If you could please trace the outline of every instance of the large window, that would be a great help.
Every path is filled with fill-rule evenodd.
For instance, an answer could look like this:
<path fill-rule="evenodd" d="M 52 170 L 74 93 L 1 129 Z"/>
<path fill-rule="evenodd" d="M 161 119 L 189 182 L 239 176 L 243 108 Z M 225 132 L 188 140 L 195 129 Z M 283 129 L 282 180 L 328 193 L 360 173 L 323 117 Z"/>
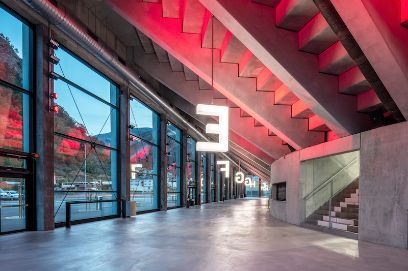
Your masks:
<path fill-rule="evenodd" d="M 169 208 L 181 206 L 181 169 L 182 163 L 181 159 L 182 145 L 182 135 L 181 130 L 169 122 L 167 125 L 167 143 L 166 141 L 167 149 L 168 160 L 167 171 L 167 205 Z"/>
<path fill-rule="evenodd" d="M 33 36 L 31 28 L 18 16 L 0 4 L 0 148 L 10 150 L 29 152 L 30 148 L 29 140 L 30 138 L 30 105 L 32 93 L 32 36 Z M 26 227 L 26 185 L 26 179 L 22 178 L 8 178 L 0 175 L 0 232 L 5 232 L 25 229 Z M 26 163 L 22 160 L 14 158 L 0 157 L 0 167 L 15 168 L 26 168 Z"/>
<path fill-rule="evenodd" d="M 208 178 L 207 173 L 207 162 L 208 156 L 206 153 L 202 153 L 201 156 L 201 172 L 200 176 L 201 186 L 201 203 L 206 203 L 207 201 L 207 182 Z"/>
<path fill-rule="evenodd" d="M 55 135 L 54 140 L 55 163 L 54 168 L 55 212 L 55 222 L 65 222 L 66 202 L 73 202 L 71 209 L 71 220 L 77 220 L 114 215 L 118 215 L 117 196 L 118 126 L 118 86 L 80 60 L 64 48 L 60 48 L 54 52 L 61 61 L 54 66 L 54 72 L 58 74 L 60 78 L 54 81 L 54 92 L 58 94 L 56 102 L 60 109 L 55 115 L 54 122 Z M 102 200 L 111 202 L 85 203 L 77 203 L 82 201 L 89 202 Z"/>
<path fill-rule="evenodd" d="M 196 203 L 197 201 L 197 188 L 196 167 L 196 142 L 193 138 L 189 137 L 188 136 L 187 143 L 187 155 L 186 159 L 187 163 L 187 174 L 188 198 L 193 199 Z"/>
<path fill-rule="evenodd" d="M 130 184 L 131 200 L 137 202 L 137 211 L 142 211 L 158 209 L 158 176 L 159 154 L 160 117 L 156 113 L 137 100 L 134 99 L 130 101 L 130 133 L 131 137 L 130 148 L 130 161 L 131 177 Z"/>

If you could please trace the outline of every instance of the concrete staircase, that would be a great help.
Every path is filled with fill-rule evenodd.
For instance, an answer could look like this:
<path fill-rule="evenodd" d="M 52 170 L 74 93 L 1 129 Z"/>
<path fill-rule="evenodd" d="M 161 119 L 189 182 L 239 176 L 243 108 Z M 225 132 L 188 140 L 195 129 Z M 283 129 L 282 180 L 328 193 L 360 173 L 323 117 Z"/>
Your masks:
<path fill-rule="evenodd" d="M 330 227 L 329 206 L 328 202 L 322 206 L 306 219 L 305 223 L 308 224 L 326 228 L 330 228 L 334 229 L 348 232 L 358 234 L 358 223 L 359 201 L 359 184 L 358 180 L 356 180 L 332 199 L 331 220 L 331 227 Z"/>

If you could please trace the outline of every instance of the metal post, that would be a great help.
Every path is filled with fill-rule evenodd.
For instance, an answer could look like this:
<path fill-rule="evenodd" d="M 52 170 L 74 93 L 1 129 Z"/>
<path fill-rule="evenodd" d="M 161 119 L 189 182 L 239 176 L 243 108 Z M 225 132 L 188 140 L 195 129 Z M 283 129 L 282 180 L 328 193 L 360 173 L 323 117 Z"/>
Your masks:
<path fill-rule="evenodd" d="M 329 205 L 328 210 L 329 208 L 329 228 L 332 228 L 332 223 L 331 208 L 332 204 L 333 188 L 333 184 L 331 181 L 330 188 L 330 192 Z"/>
<path fill-rule="evenodd" d="M 66 202 L 66 228 L 70 228 L 71 226 L 71 206 L 70 202 Z"/>

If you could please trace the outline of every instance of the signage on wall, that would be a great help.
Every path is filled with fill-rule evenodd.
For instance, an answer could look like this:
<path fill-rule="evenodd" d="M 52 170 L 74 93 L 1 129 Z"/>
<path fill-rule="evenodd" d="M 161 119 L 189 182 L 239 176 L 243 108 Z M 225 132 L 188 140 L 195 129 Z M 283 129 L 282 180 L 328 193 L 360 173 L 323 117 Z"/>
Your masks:
<path fill-rule="evenodd" d="M 206 125 L 206 134 L 218 134 L 218 142 L 197 142 L 196 147 L 197 151 L 206 152 L 228 152 L 228 143 L 229 131 L 228 127 L 229 121 L 229 108 L 226 106 L 208 105 L 202 104 L 198 104 L 196 108 L 196 114 L 210 116 L 215 116 L 219 118 L 218 124 L 214 123 L 210 123 Z"/>

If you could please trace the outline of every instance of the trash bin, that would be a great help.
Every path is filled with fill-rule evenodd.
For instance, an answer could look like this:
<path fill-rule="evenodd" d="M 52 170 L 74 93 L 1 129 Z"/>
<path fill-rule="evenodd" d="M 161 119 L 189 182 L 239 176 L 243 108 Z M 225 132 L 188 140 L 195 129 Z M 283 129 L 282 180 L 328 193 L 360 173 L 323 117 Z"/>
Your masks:
<path fill-rule="evenodd" d="M 136 201 L 130 201 L 130 216 L 136 216 L 137 210 L 137 206 Z"/>

